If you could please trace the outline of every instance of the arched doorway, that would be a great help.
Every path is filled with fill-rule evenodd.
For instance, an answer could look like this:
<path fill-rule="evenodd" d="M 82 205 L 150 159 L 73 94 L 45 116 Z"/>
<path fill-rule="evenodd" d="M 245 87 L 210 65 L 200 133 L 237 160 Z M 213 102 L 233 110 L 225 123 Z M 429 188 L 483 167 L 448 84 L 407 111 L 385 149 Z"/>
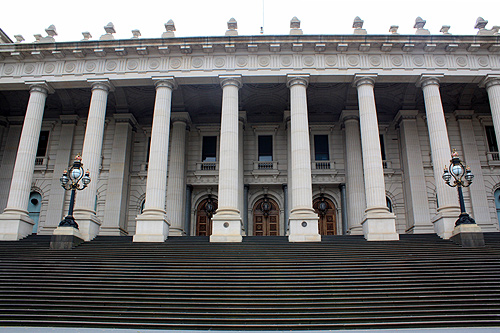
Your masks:
<path fill-rule="evenodd" d="M 205 199 L 198 205 L 196 215 L 196 231 L 195 236 L 210 236 L 212 229 L 212 218 L 218 207 L 218 201 L 210 196 L 206 199 Z"/>
<path fill-rule="evenodd" d="M 273 200 L 266 196 L 256 202 L 253 208 L 253 236 L 279 236 L 279 209 L 277 203 Z"/>
<path fill-rule="evenodd" d="M 500 189 L 497 189 L 494 193 L 495 203 L 497 215 L 497 217 L 500 223 Z"/>
<path fill-rule="evenodd" d="M 36 192 L 32 192 L 29 197 L 28 210 L 29 216 L 34 222 L 35 223 L 33 227 L 32 233 L 35 234 L 38 232 L 38 227 L 39 217 L 41 209 L 41 204 L 42 198 L 40 194 Z"/>
<path fill-rule="evenodd" d="M 320 235 L 337 235 L 336 216 L 336 211 L 335 206 L 332 201 L 328 199 L 322 195 L 313 201 L 313 207 L 315 211 L 319 216 L 319 231 Z"/>

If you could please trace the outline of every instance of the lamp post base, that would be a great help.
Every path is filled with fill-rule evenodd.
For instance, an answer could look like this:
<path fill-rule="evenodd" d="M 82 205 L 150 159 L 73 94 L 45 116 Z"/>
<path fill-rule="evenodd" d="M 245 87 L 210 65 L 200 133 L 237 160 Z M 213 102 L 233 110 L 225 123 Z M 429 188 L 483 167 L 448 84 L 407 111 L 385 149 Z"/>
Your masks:
<path fill-rule="evenodd" d="M 457 225 L 454 229 L 452 234 L 451 241 L 463 247 L 484 247 L 485 245 L 483 233 L 481 229 L 477 224 L 463 223 L 464 224 Z"/>
<path fill-rule="evenodd" d="M 78 225 L 75 220 L 73 216 L 69 215 L 68 215 L 59 223 L 59 227 L 72 227 L 76 229 L 79 229 Z"/>
<path fill-rule="evenodd" d="M 458 220 L 456 221 L 455 226 L 456 227 L 457 227 L 463 224 L 475 225 L 476 223 L 474 219 L 470 217 L 471 216 L 467 213 L 461 213 Z"/>
<path fill-rule="evenodd" d="M 50 247 L 52 249 L 60 249 L 62 250 L 67 249 L 71 249 L 79 245 L 84 242 L 83 238 L 78 229 L 70 226 L 60 226 L 56 229 L 55 229 L 51 238 Z"/>

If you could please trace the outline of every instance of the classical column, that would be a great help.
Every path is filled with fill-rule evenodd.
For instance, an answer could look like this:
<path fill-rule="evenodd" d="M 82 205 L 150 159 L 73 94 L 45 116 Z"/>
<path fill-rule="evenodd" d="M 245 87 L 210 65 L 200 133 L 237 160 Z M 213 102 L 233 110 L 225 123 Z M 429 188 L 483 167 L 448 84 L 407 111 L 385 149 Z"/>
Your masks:
<path fill-rule="evenodd" d="M 416 117 L 418 114 L 418 110 L 400 110 L 396 116 L 395 120 L 399 127 L 400 135 L 400 145 L 403 169 L 405 201 L 405 208 L 407 224 L 406 229 L 406 233 L 433 233 L 433 227 L 430 221 L 430 216 L 427 193 L 427 187 L 425 179 L 423 163 Z"/>
<path fill-rule="evenodd" d="M 239 118 L 238 141 L 238 181 L 239 179 L 238 188 L 241 189 L 245 188 L 244 187 L 244 134 L 246 119 L 246 111 L 239 111 Z M 247 223 L 248 213 L 245 209 L 245 196 L 244 191 L 238 191 L 239 198 L 238 207 L 241 213 L 243 222 L 243 234 L 248 236 Z"/>
<path fill-rule="evenodd" d="M 366 205 L 365 215 L 362 224 L 364 237 L 368 240 L 398 240 L 399 236 L 396 231 L 395 219 L 395 215 L 390 213 L 386 205 L 385 184 L 381 153 L 380 141 L 374 91 L 374 86 L 376 75 L 356 75 L 355 80 L 358 96 L 360 124 L 360 129 L 362 148 L 364 180 L 365 185 Z"/>
<path fill-rule="evenodd" d="M 0 211 L 2 211 L 6 208 L 10 186 L 18 149 L 23 123 L 24 117 L 20 116 L 13 117 L 8 117 L 8 130 L 0 167 Z"/>
<path fill-rule="evenodd" d="M 49 92 L 53 92 L 51 88 L 44 82 L 36 82 L 30 84 L 30 96 L 25 116 L 15 163 L 11 180 L 7 205 L 4 211 L 0 216 L 0 240 L 17 240 L 25 237 L 32 233 L 34 223 L 29 217 L 27 209 L 33 175 L 36 156 L 46 99 Z"/>
<path fill-rule="evenodd" d="M 444 167 L 449 165 L 451 157 L 451 153 L 446 124 L 439 89 L 439 80 L 436 76 L 428 75 L 422 75 L 420 82 L 423 91 L 431 149 L 431 155 L 433 164 L 434 178 L 439 204 L 436 217 L 433 218 L 434 230 L 440 237 L 446 239 L 451 238 L 455 223 L 460 213 L 456 189 L 447 186 L 442 179 L 442 175 Z"/>
<path fill-rule="evenodd" d="M 500 145 L 500 75 L 487 75 L 487 76 L 484 82 L 488 95 L 490 104 L 490 108 L 492 116 L 494 127 L 497 141 Z"/>
<path fill-rule="evenodd" d="M 359 110 L 343 110 L 340 118 L 343 123 L 345 132 L 346 180 L 347 204 L 347 234 L 354 235 L 363 235 L 362 223 L 366 205 L 363 171 L 363 163 L 361 147 L 361 140 L 359 122 Z"/>
<path fill-rule="evenodd" d="M 60 139 L 58 144 L 55 163 L 51 181 L 46 219 L 46 221 L 40 233 L 45 233 L 47 232 L 51 234 L 55 230 L 65 214 L 64 207 L 65 198 L 67 193 L 61 186 L 60 180 L 59 180 L 64 170 L 68 168 L 75 156 L 71 156 L 72 152 L 75 130 L 79 117 L 76 115 L 61 115 L 60 118 L 61 123 L 60 128 Z"/>
<path fill-rule="evenodd" d="M 474 175 L 474 181 L 472 186 L 468 187 L 465 191 L 469 190 L 472 209 L 472 215 L 476 222 L 484 232 L 489 232 L 497 231 L 493 223 L 491 218 L 484 179 L 474 130 L 472 117 L 474 114 L 474 110 L 456 110 L 454 114 L 459 125 L 461 141 L 462 141 L 463 161 L 471 170 Z"/>
<path fill-rule="evenodd" d="M 239 176 L 239 156 L 238 152 L 239 148 L 239 137 L 238 132 L 239 128 L 238 99 L 238 92 L 242 84 L 240 75 L 221 75 L 220 78 L 223 91 L 220 142 L 219 177 L 218 200 L 218 209 L 212 220 L 213 225 L 210 240 L 212 242 L 242 242 L 242 223 L 241 214 L 239 208 L 239 192 L 243 190 L 239 188 L 240 183 Z"/>
<path fill-rule="evenodd" d="M 156 95 L 153 118 L 149 159 L 148 166 L 146 189 L 146 199 L 144 209 L 142 213 L 136 217 L 136 233 L 133 238 L 133 242 L 162 242 L 168 237 L 169 229 L 169 224 L 167 221 L 165 208 L 168 164 L 168 156 L 170 124 L 172 92 L 177 87 L 173 77 L 166 77 L 164 78 L 153 78 L 156 82 Z"/>
<path fill-rule="evenodd" d="M 185 211 L 185 203 L 186 177 L 185 171 L 186 167 L 186 131 L 190 118 L 188 112 L 174 112 L 171 117 L 172 128 L 167 187 L 167 219 L 170 223 L 169 236 L 185 236 L 189 231 L 184 228 L 183 218 Z"/>
<path fill-rule="evenodd" d="M 288 75 L 287 80 L 287 85 L 290 89 L 291 147 L 291 171 L 292 183 L 290 188 L 292 197 L 292 207 L 289 219 L 289 242 L 316 242 L 321 241 L 318 226 L 318 216 L 315 212 L 312 206 L 312 189 L 311 164 L 308 115 L 306 90 L 308 85 L 309 75 Z"/>
<path fill-rule="evenodd" d="M 341 207 L 342 227 L 342 233 L 343 235 L 347 235 L 348 226 L 347 209 L 347 201 L 346 186 L 345 184 L 341 184 L 340 183 L 339 188 L 341 192 Z"/>
<path fill-rule="evenodd" d="M 82 159 L 85 169 L 89 170 L 92 181 L 86 189 L 78 194 L 75 202 L 74 217 L 79 226 L 80 231 L 82 236 L 85 241 L 90 241 L 98 234 L 101 222 L 96 216 L 95 207 L 100 169 L 105 123 L 106 108 L 108 95 L 112 87 L 108 80 L 103 79 L 101 80 L 89 80 L 92 88 L 92 93 L 87 121 L 82 153 Z"/>
<path fill-rule="evenodd" d="M 118 113 L 113 115 L 115 124 L 113 141 L 106 196 L 105 213 L 100 230 L 100 235 L 127 235 L 127 216 L 129 180 L 129 174 L 131 157 L 133 130 L 137 127 L 137 122 L 134 116 L 129 113 Z"/>
<path fill-rule="evenodd" d="M 187 236 L 191 235 L 191 222 L 192 196 L 193 186 L 191 185 L 187 185 L 186 188 L 185 214 L 184 223 L 184 229 L 186 233 Z"/>
<path fill-rule="evenodd" d="M 290 227 L 289 223 L 290 207 L 292 207 L 292 198 L 291 191 L 288 189 L 292 188 L 291 157 L 291 134 L 290 111 L 284 111 L 284 116 L 283 116 L 285 124 L 287 139 L 287 184 L 283 187 L 285 199 L 285 208 L 284 206 L 285 214 L 285 235 L 289 235 Z"/>

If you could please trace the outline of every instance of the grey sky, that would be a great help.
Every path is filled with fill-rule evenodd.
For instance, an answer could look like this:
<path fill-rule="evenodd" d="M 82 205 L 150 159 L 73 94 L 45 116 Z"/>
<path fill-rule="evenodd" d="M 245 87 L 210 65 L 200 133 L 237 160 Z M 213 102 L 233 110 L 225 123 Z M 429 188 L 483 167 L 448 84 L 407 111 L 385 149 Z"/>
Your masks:
<path fill-rule="evenodd" d="M 56 41 L 73 41 L 82 39 L 81 31 L 89 31 L 95 40 L 104 33 L 103 26 L 110 22 L 114 23 L 116 31 L 115 39 L 131 38 L 131 30 L 140 29 L 143 38 L 158 38 L 165 31 L 164 24 L 170 19 L 174 19 L 177 37 L 194 36 L 217 36 L 224 35 L 227 21 L 233 16 L 238 22 L 238 31 L 240 35 L 258 35 L 263 21 L 263 2 L 264 4 L 264 33 L 268 35 L 289 33 L 289 25 L 291 17 L 296 16 L 301 20 L 301 27 L 305 34 L 351 34 L 353 21 L 356 15 L 364 20 L 364 28 L 371 34 L 388 34 L 390 25 L 399 25 L 400 34 L 414 34 L 413 26 L 417 15 L 427 21 L 426 27 L 433 34 L 438 34 L 442 25 L 451 25 L 450 33 L 471 35 L 477 32 L 474 28 L 476 18 L 480 16 L 489 21 L 487 28 L 500 24 L 500 1 L 496 0 L 467 1 L 463 0 L 417 0 L 413 1 L 373 0 L 350 0 L 346 1 L 328 0 L 210 0 L 116 1 L 90 0 L 84 1 L 54 0 L 50 1 L 25 0 L 2 2 L 0 15 L 0 26 L 12 39 L 15 34 L 22 34 L 27 42 L 34 42 L 33 33 L 46 35 L 45 30 L 50 24 L 55 24 L 58 34 Z"/>

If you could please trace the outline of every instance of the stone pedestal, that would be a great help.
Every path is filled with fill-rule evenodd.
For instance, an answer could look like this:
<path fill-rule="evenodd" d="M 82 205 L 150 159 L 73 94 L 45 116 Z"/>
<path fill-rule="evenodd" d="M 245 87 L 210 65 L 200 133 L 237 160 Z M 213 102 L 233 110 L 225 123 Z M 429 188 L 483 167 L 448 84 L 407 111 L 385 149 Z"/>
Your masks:
<path fill-rule="evenodd" d="M 16 214 L 15 212 L 9 212 L 8 214 L 4 213 L 0 215 L 0 240 L 18 240 L 26 237 L 32 233 L 33 228 L 34 224 L 33 220 L 29 218 L 28 213 L 21 212 Z"/>
<path fill-rule="evenodd" d="M 485 245 L 483 233 L 480 227 L 476 224 L 462 224 L 455 227 L 452 233 L 450 240 L 455 243 L 464 247 L 484 247 Z"/>
<path fill-rule="evenodd" d="M 167 237 L 169 233 L 169 229 L 170 225 L 167 220 L 165 216 L 164 212 L 157 212 L 156 214 L 144 213 L 136 217 L 136 233 L 133 237 L 133 242 L 164 242 Z"/>
<path fill-rule="evenodd" d="M 210 237 L 210 242 L 242 242 L 242 235 L 241 231 L 243 226 L 242 223 L 242 219 L 234 214 L 223 214 L 217 213 L 212 219 L 212 234 Z"/>
<path fill-rule="evenodd" d="M 84 242 L 83 237 L 77 228 L 70 227 L 57 227 L 54 231 L 51 238 L 50 247 L 52 249 L 62 250 L 67 249 L 71 249 L 79 245 Z"/>

